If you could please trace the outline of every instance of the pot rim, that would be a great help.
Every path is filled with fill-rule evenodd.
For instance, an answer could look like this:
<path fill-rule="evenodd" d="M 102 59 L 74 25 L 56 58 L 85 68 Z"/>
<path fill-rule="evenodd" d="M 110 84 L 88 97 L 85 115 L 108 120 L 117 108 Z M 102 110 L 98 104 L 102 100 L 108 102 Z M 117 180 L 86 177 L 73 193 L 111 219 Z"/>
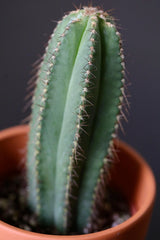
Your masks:
<path fill-rule="evenodd" d="M 120 140 L 116 140 L 116 145 L 118 144 L 123 151 L 124 149 L 127 153 L 130 152 L 130 153 L 140 166 L 144 168 L 146 172 L 148 172 L 147 178 L 151 179 L 150 180 L 150 186 L 153 186 L 149 188 L 151 193 L 146 196 L 145 202 L 140 209 L 137 210 L 136 213 L 127 220 L 120 224 L 114 227 L 108 229 L 93 233 L 76 235 L 53 235 L 38 233 L 25 230 L 15 227 L 4 222 L 0 220 L 0 225 L 1 225 L 9 231 L 19 232 L 19 233 L 30 236 L 36 236 L 40 238 L 38 239 L 43 239 L 45 236 L 45 239 L 53 239 L 53 236 L 55 240 L 65 239 L 66 240 L 75 239 L 75 236 L 77 240 L 88 239 L 89 236 L 96 240 L 97 238 L 101 236 L 102 237 L 107 235 L 105 234 L 113 234 L 113 233 L 123 231 L 123 229 L 127 228 L 131 225 L 134 225 L 141 218 L 142 218 L 146 211 L 153 205 L 155 197 L 156 191 L 156 185 L 155 178 L 150 167 L 149 166 L 145 161 L 142 156 L 138 153 L 131 147 L 127 144 Z M 8 137 L 12 137 L 16 135 L 20 135 L 29 131 L 29 126 L 27 125 L 21 125 L 19 126 L 11 127 L 0 131 L 0 141 L 3 139 L 7 139 Z"/>

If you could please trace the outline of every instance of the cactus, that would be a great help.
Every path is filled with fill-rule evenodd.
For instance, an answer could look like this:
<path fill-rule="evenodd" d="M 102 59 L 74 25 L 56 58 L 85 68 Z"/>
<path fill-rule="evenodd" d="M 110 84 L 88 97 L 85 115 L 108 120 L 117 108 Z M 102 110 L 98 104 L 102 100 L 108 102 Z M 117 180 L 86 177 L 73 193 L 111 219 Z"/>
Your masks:
<path fill-rule="evenodd" d="M 122 104 L 124 92 L 124 66 L 120 35 L 115 26 L 113 18 L 103 11 L 93 7 L 84 7 L 83 9 L 74 11 L 64 17 L 58 24 L 50 39 L 40 66 L 36 83 L 36 87 L 33 98 L 32 113 L 32 119 L 30 123 L 30 130 L 28 148 L 27 172 L 29 197 L 28 199 L 30 207 L 39 215 L 39 219 L 48 225 L 53 225 L 58 229 L 60 233 L 65 234 L 71 231 L 85 232 L 93 231 L 94 227 L 95 219 L 98 213 L 98 207 L 102 204 L 104 196 L 103 192 L 107 185 L 102 183 L 107 180 L 108 173 L 113 159 L 113 140 L 116 136 L 122 111 Z"/>

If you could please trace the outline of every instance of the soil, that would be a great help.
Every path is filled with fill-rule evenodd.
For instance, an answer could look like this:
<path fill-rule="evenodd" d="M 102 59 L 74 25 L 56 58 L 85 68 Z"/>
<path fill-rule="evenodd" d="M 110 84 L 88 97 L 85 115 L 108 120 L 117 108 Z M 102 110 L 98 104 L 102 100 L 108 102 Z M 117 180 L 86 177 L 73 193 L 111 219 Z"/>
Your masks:
<path fill-rule="evenodd" d="M 27 187 L 24 174 L 19 176 L 13 177 L 7 180 L 0 183 L 0 220 L 5 222 L 16 227 L 30 231 L 35 232 L 47 234 L 58 234 L 55 228 L 51 227 L 45 227 L 40 224 L 36 215 L 31 212 L 27 205 Z M 110 193 L 110 197 L 112 200 L 112 207 L 110 207 L 109 216 L 107 213 L 107 218 L 108 220 L 104 228 L 104 224 L 100 230 L 103 230 L 107 228 L 113 227 L 121 223 L 126 220 L 131 216 L 128 205 L 125 199 L 121 195 L 116 193 L 112 191 Z"/>

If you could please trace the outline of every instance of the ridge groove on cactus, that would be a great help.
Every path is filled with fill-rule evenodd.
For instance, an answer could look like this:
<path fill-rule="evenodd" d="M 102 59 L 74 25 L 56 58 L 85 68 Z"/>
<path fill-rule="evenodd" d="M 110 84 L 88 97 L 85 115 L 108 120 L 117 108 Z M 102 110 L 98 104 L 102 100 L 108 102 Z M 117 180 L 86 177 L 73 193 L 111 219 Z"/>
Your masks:
<path fill-rule="evenodd" d="M 106 180 L 114 158 L 114 149 L 113 140 L 116 136 L 120 121 L 122 116 L 122 105 L 124 93 L 124 58 L 121 43 L 120 35 L 115 26 L 113 19 L 105 12 L 96 8 L 90 7 L 86 7 L 83 9 L 74 11 L 64 17 L 58 24 L 50 39 L 38 71 L 38 75 L 36 81 L 36 88 L 34 92 L 32 108 L 32 118 L 30 124 L 30 131 L 28 147 L 28 159 L 27 164 L 28 174 L 29 206 L 38 214 L 41 221 L 48 225 L 53 225 L 63 234 L 69 233 L 76 230 L 80 232 L 91 232 L 97 230 L 96 218 L 101 215 L 99 214 L 104 202 L 104 197 L 107 193 L 108 182 Z"/>

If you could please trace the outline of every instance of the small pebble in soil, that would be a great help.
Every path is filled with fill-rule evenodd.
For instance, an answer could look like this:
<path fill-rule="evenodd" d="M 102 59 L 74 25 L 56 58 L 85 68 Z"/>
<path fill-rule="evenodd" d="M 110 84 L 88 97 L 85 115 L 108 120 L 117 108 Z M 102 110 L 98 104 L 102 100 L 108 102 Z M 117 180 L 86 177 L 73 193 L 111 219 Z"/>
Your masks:
<path fill-rule="evenodd" d="M 17 176 L 9 179 L 0 183 L 0 220 L 5 222 L 16 227 L 29 231 L 48 234 L 58 234 L 55 228 L 47 227 L 42 226 L 38 221 L 38 219 L 36 215 L 30 211 L 30 210 L 27 206 L 27 187 L 25 179 L 25 174 Z M 104 207 L 104 213 L 105 211 L 109 212 L 109 220 L 106 224 L 106 219 L 103 215 L 102 219 L 98 220 L 102 222 L 102 227 L 99 231 L 107 228 L 114 227 L 128 219 L 131 216 L 128 205 L 122 196 L 112 191 L 110 194 L 110 198 L 112 199 L 112 206 L 107 203 Z"/>

